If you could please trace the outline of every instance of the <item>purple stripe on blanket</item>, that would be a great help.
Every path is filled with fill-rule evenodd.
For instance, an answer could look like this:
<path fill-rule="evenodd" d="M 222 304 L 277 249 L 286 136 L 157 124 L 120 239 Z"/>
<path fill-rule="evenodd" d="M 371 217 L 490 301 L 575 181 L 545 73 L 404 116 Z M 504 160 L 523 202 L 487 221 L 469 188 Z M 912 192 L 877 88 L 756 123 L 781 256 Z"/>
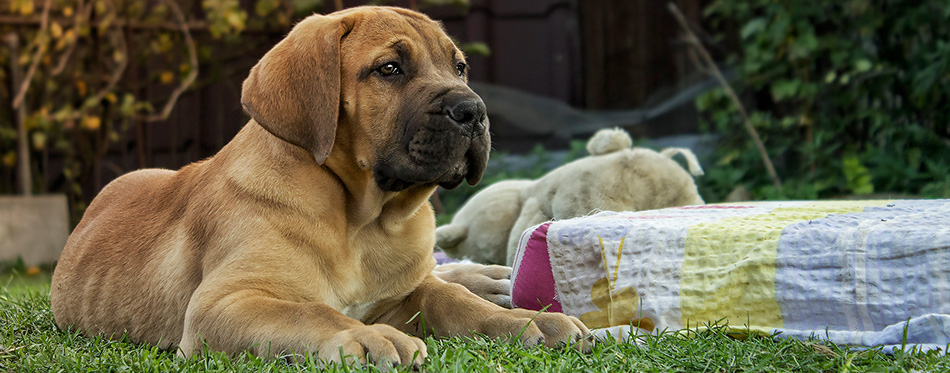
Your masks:
<path fill-rule="evenodd" d="M 449 257 L 445 252 L 441 251 L 436 251 L 432 254 L 436 260 L 437 265 L 440 265 L 454 263 L 458 262 L 459 260 Z"/>

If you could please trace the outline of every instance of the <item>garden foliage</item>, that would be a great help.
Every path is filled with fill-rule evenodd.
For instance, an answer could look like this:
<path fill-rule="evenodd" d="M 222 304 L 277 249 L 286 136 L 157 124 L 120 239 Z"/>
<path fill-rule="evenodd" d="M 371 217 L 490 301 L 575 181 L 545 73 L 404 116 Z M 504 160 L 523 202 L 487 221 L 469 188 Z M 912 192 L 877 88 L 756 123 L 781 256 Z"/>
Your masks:
<path fill-rule="evenodd" d="M 740 77 L 732 83 L 744 100 L 753 124 L 762 137 L 785 185 L 780 191 L 772 185 L 737 110 L 721 89 L 702 95 L 695 103 L 705 119 L 704 127 L 723 136 L 713 161 L 709 163 L 702 187 L 706 200 L 718 200 L 738 185 L 745 185 L 756 198 L 817 198 L 876 193 L 892 193 L 950 198 L 950 2 L 939 0 L 911 1 L 889 0 L 799 1 L 779 0 L 717 1 L 704 11 L 723 43 L 738 43 L 738 49 L 727 56 L 727 63 L 736 67 Z"/>
<path fill-rule="evenodd" d="M 255 0 L 252 20 L 236 0 L 183 1 L 179 0 L 13 0 L 0 9 L 0 34 L 5 40 L 15 34 L 19 51 L 7 48 L 0 49 L 0 81 L 5 83 L 0 89 L 0 181 L 0 193 L 12 193 L 17 156 L 16 109 L 11 109 L 11 102 L 20 97 L 17 105 L 23 109 L 34 183 L 32 187 L 34 193 L 62 192 L 69 197 L 75 219 L 85 206 L 83 187 L 99 167 L 118 167 L 102 163 L 105 154 L 124 139 L 135 136 L 134 129 L 144 122 L 164 122 L 180 96 L 203 83 L 196 84 L 200 65 L 203 77 L 211 76 L 222 67 L 214 62 L 223 58 L 215 51 L 239 45 L 245 29 L 280 30 L 290 27 L 292 10 L 278 0 Z M 22 85 L 7 84 L 13 63 L 19 66 Z"/>
<path fill-rule="evenodd" d="M 69 198 L 74 223 L 84 210 L 90 181 L 99 170 L 106 168 L 116 173 L 131 171 L 105 160 L 108 152 L 140 152 L 138 167 L 151 167 L 142 148 L 142 124 L 147 123 L 164 124 L 181 96 L 233 75 L 244 74 L 250 66 L 241 61 L 249 54 L 258 53 L 288 31 L 294 22 L 317 11 L 333 10 L 326 0 L 11 0 L 0 5 L 0 36 L 4 46 L 0 51 L 0 194 L 15 193 L 17 154 L 16 112 L 9 104 L 19 95 L 24 112 L 34 193 L 66 193 Z M 419 0 L 417 7 L 444 5 L 468 7 L 468 0 Z M 19 67 L 24 85 L 12 88 L 9 84 L 13 63 Z M 487 47 L 478 43 L 463 44 L 476 52 L 487 53 Z M 8 48 L 6 38 L 15 34 L 19 51 Z M 389 3 L 378 0 L 365 3 Z"/>

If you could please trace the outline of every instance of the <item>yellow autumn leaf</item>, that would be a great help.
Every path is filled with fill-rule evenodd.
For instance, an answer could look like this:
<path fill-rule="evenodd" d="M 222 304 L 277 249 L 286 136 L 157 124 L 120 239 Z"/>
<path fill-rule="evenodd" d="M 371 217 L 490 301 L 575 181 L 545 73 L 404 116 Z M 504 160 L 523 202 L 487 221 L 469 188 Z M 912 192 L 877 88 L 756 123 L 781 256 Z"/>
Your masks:
<path fill-rule="evenodd" d="M 136 1 L 131 3 L 128 7 L 127 14 L 130 18 L 134 18 L 136 19 L 142 16 L 144 13 L 146 5 L 144 1 Z"/>
<path fill-rule="evenodd" d="M 97 14 L 106 14 L 108 11 L 108 7 L 105 1 L 100 0 L 95 2 L 95 10 Z"/>
<path fill-rule="evenodd" d="M 179 67 L 179 71 L 182 73 L 186 73 L 190 71 L 190 65 L 186 63 L 182 63 Z"/>
<path fill-rule="evenodd" d="M 55 48 L 56 51 L 60 51 L 64 49 L 67 45 L 68 42 L 66 38 L 61 38 L 59 39 L 58 39 L 56 44 L 54 48 Z"/>
<path fill-rule="evenodd" d="M 72 16 L 73 12 L 73 8 L 69 6 L 67 6 L 62 9 L 62 11 L 64 16 L 68 17 Z"/>
<path fill-rule="evenodd" d="M 67 105 L 52 113 L 52 119 L 59 122 L 65 122 L 71 119 L 73 114 L 72 106 Z"/>
<path fill-rule="evenodd" d="M 85 128 L 91 130 L 98 130 L 101 126 L 101 119 L 97 116 L 83 116 L 82 126 Z"/>
<path fill-rule="evenodd" d="M 258 0 L 255 5 L 255 11 L 257 16 L 261 17 L 265 17 L 278 8 L 280 5 L 279 1 L 273 0 Z"/>
<path fill-rule="evenodd" d="M 75 82 L 75 83 L 77 90 L 80 96 L 85 96 L 87 93 L 87 86 L 85 82 L 81 80 L 79 80 Z"/>
<path fill-rule="evenodd" d="M 25 1 L 21 1 L 20 4 L 19 10 L 21 15 L 28 16 L 33 14 L 34 10 L 34 4 L 32 0 L 29 0 Z"/>
<path fill-rule="evenodd" d="M 50 26 L 50 30 L 51 36 L 55 38 L 59 38 L 63 35 L 63 31 L 62 27 L 59 23 L 54 21 L 55 22 L 52 22 Z"/>
<path fill-rule="evenodd" d="M 109 29 L 115 18 L 114 14 L 111 13 L 104 16 L 102 20 L 98 22 L 97 29 L 98 35 L 104 35 Z"/>
<path fill-rule="evenodd" d="M 280 25 L 288 25 L 290 24 L 290 20 L 288 16 L 284 13 L 277 13 L 276 16 L 276 22 Z"/>
<path fill-rule="evenodd" d="M 39 151 L 44 150 L 47 142 L 47 137 L 46 133 L 42 132 L 32 132 L 32 138 L 33 148 Z"/>
<path fill-rule="evenodd" d="M 17 156 L 15 152 L 14 151 L 10 151 L 3 155 L 2 159 L 2 163 L 6 166 L 11 168 L 15 166 L 17 160 Z"/>
<path fill-rule="evenodd" d="M 115 94 L 111 92 L 105 95 L 105 99 L 111 103 L 113 103 L 113 104 L 117 102 L 117 98 Z"/>
<path fill-rule="evenodd" d="M 150 44 L 150 48 L 156 53 L 165 53 L 169 51 L 173 47 L 173 43 L 171 39 L 170 35 L 164 33 L 159 35 L 158 39 L 153 39 Z"/>
<path fill-rule="evenodd" d="M 230 25 L 230 26 L 239 31 L 244 29 L 245 23 L 245 16 L 243 12 L 239 10 L 235 11 L 228 12 L 226 19 Z"/>
<path fill-rule="evenodd" d="M 165 84 L 169 84 L 173 82 L 174 78 L 174 76 L 173 72 L 169 71 L 165 71 L 161 73 L 160 78 L 161 83 Z"/>

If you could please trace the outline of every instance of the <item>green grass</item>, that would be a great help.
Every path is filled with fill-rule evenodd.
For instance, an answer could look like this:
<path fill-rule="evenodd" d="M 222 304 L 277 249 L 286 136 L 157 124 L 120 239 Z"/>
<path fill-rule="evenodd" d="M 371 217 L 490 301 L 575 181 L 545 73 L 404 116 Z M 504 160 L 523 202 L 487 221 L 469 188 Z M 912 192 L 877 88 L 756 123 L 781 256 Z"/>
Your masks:
<path fill-rule="evenodd" d="M 873 351 L 855 351 L 816 341 L 776 340 L 768 337 L 730 338 L 723 327 L 713 326 L 706 330 L 674 332 L 643 338 L 637 343 L 603 343 L 596 345 L 590 354 L 541 348 L 529 348 L 479 339 L 459 338 L 444 340 L 427 339 L 429 358 L 423 370 L 431 372 L 506 372 L 510 371 L 605 372 L 645 372 L 824 371 L 847 372 L 880 371 L 950 371 L 950 359 L 935 352 L 899 353 L 888 355 Z M 49 275 L 22 276 L 5 274 L 0 282 L 0 371 L 22 372 L 39 371 L 128 371 L 139 372 L 220 371 L 273 372 L 321 371 L 316 364 L 309 362 L 295 365 L 279 360 L 265 360 L 249 355 L 230 358 L 217 353 L 185 360 L 177 358 L 174 353 L 143 345 L 86 337 L 76 333 L 59 330 L 55 325 L 49 304 Z M 376 369 L 355 365 L 330 367 L 326 370 L 343 372 Z"/>

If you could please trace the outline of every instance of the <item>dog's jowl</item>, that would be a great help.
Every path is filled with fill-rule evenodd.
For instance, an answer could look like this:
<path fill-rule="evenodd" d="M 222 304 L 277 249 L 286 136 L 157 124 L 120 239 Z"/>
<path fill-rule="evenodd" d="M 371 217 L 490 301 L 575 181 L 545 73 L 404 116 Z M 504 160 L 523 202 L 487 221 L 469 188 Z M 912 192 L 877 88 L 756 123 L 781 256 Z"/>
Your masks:
<path fill-rule="evenodd" d="M 242 89 L 242 104 L 252 119 L 216 156 L 175 171 L 151 169 L 132 172 L 113 181 L 94 199 L 67 243 L 52 279 L 51 302 L 57 325 L 85 332 L 177 349 L 186 357 L 207 349 L 232 353 L 246 351 L 271 356 L 294 352 L 339 361 L 344 354 L 370 363 L 416 365 L 423 363 L 427 350 L 419 335 L 451 336 L 478 333 L 505 339 L 517 334 L 524 343 L 557 346 L 581 340 L 573 346 L 586 349 L 588 330 L 575 317 L 502 308 L 477 296 L 466 288 L 433 276 L 434 215 L 427 199 L 437 186 L 454 187 L 462 182 L 477 183 L 486 167 L 489 149 L 489 125 L 484 104 L 467 86 L 468 67 L 462 54 L 438 24 L 419 13 L 388 7 L 362 7 L 304 19 L 252 69 Z"/>

